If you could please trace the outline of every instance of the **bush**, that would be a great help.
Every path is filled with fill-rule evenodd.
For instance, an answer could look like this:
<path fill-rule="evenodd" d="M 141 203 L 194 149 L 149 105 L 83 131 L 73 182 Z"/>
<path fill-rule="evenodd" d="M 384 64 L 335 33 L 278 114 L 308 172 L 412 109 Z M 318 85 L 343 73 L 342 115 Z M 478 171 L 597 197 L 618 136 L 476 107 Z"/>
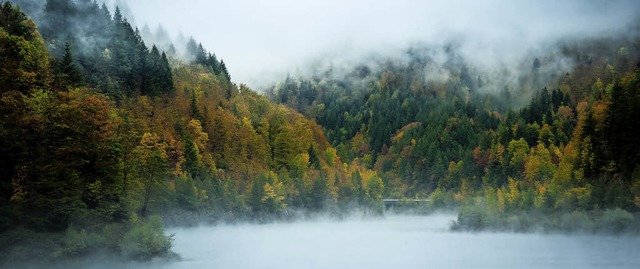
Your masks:
<path fill-rule="evenodd" d="M 485 209 L 475 206 L 468 207 L 463 207 L 460 211 L 458 215 L 457 221 L 454 222 L 452 229 L 456 230 L 479 231 L 485 229 L 489 226 L 489 216 Z"/>
<path fill-rule="evenodd" d="M 539 222 L 538 224 L 539 219 L 532 216 L 530 212 L 522 212 L 521 214 L 515 214 L 510 216 L 505 219 L 506 223 L 504 228 L 516 232 L 529 232 L 533 231 L 538 228 Z"/>
<path fill-rule="evenodd" d="M 615 234 L 619 234 L 631 231 L 634 225 L 635 221 L 634 216 L 630 213 L 622 209 L 617 208 L 615 209 L 607 209 L 599 220 L 598 223 L 598 230 L 603 232 Z"/>
<path fill-rule="evenodd" d="M 590 232 L 593 228 L 593 223 L 590 218 L 585 212 L 581 211 L 573 211 L 571 212 L 562 214 L 559 219 L 557 228 L 561 231 L 570 233 L 577 232 Z"/>
<path fill-rule="evenodd" d="M 123 256 L 138 260 L 150 260 L 155 257 L 168 257 L 173 240 L 172 236 L 166 236 L 161 222 L 159 217 L 152 217 L 146 222 L 134 217 L 131 221 L 132 228 L 125 234 L 121 243 L 121 248 Z"/>
<path fill-rule="evenodd" d="M 92 242 L 94 238 L 90 238 L 90 235 L 84 230 L 79 231 L 70 226 L 66 231 L 61 240 L 61 245 L 57 250 L 53 252 L 52 256 L 53 258 L 64 257 L 76 257 L 83 254 L 87 252 L 92 245 Z"/>
<path fill-rule="evenodd" d="M 444 191 L 440 188 L 437 188 L 434 192 L 433 191 L 429 197 L 431 201 L 432 207 L 435 209 L 441 209 L 452 208 L 452 207 L 457 205 L 458 204 L 456 200 L 454 199 L 454 195 L 452 192 Z"/>
<path fill-rule="evenodd" d="M 40 233 L 27 229 L 19 228 L 0 234 L 0 261 L 0 268 L 4 268 L 2 263 L 4 262 L 11 263 L 9 262 L 32 261 L 36 257 L 43 260 L 49 258 L 52 252 L 60 246 L 57 243 L 59 236 L 55 237 L 47 233 Z"/>

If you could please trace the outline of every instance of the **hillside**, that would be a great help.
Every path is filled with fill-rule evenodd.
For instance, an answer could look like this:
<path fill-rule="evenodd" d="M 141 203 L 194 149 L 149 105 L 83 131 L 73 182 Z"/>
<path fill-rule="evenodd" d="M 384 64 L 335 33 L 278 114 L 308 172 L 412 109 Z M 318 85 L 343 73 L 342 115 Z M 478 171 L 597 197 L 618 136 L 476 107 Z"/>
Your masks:
<path fill-rule="evenodd" d="M 116 10 L 113 16 L 106 7 L 90 1 L 48 1 L 38 23 L 44 25 L 41 35 L 36 24 L 9 2 L 2 3 L 0 57 L 2 64 L 0 136 L 0 231 L 3 248 L 0 258 L 4 260 L 19 260 L 37 256 L 44 260 L 79 257 L 97 251 L 105 251 L 128 258 L 147 260 L 157 256 L 168 256 L 172 238 L 164 236 L 161 222 L 184 224 L 238 220 L 250 218 L 263 221 L 271 218 L 290 217 L 299 209 L 309 212 L 328 210 L 337 213 L 353 206 L 379 213 L 383 186 L 376 174 L 359 167 L 344 167 L 318 124 L 289 108 L 274 103 L 243 85 L 233 83 L 222 61 L 191 40 L 186 51 L 194 57 L 183 59 L 161 51 L 155 46 L 148 47 L 134 28 Z M 52 27 L 51 23 L 72 23 L 69 27 Z M 66 33 L 58 33 L 54 29 L 75 29 Z"/>
<path fill-rule="evenodd" d="M 448 208 L 461 206 L 475 210 L 471 220 L 460 219 L 462 228 L 479 229 L 487 228 L 525 230 L 534 229 L 539 225 L 557 229 L 563 213 L 579 211 L 580 217 L 598 219 L 604 209 L 622 208 L 636 213 L 640 205 L 640 143 L 638 137 L 640 126 L 633 118 L 638 116 L 639 107 L 638 88 L 639 63 L 638 36 L 614 38 L 606 37 L 584 40 L 568 40 L 559 43 L 545 54 L 531 56 L 515 70 L 495 70 L 478 68 L 458 54 L 455 46 L 433 47 L 420 45 L 407 50 L 397 59 L 380 57 L 367 61 L 354 68 L 330 67 L 302 77 L 289 77 L 267 91 L 272 100 L 285 104 L 318 121 L 343 161 L 360 164 L 377 172 L 385 185 L 385 197 L 429 197 L 436 207 Z M 550 219 L 531 220 L 530 214 L 552 214 Z M 626 212 L 625 221 L 634 218 Z"/>
<path fill-rule="evenodd" d="M 165 234 L 164 225 L 188 225 L 285 220 L 321 215 L 342 218 L 352 213 L 377 217 L 385 213 L 383 198 L 427 200 L 413 214 L 454 209 L 460 213 L 452 229 L 469 230 L 597 232 L 615 234 L 640 232 L 640 124 L 634 120 L 640 117 L 640 38 L 635 27 L 628 36 L 561 40 L 544 51 L 532 52 L 524 61 L 502 66 L 479 65 L 463 56 L 460 44 L 415 44 L 394 56 L 374 55 L 350 66 L 323 64 L 308 76 L 289 76 L 263 94 L 234 81 L 224 61 L 191 37 L 175 44 L 161 34 L 137 29 L 120 11 L 90 0 L 4 1 L 0 7 L 0 246 L 0 265 L 35 260 L 48 262 L 75 261 L 95 254 L 127 260 L 174 259 L 171 236 Z"/>

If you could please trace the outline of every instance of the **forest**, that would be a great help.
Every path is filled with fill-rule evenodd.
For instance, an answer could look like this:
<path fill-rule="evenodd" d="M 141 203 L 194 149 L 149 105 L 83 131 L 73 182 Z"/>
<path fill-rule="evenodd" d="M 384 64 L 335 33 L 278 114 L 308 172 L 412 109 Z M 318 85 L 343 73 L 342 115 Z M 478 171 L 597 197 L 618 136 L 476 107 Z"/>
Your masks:
<path fill-rule="evenodd" d="M 192 40 L 186 45 L 187 61 L 145 45 L 139 34 L 116 9 L 113 13 L 91 1 L 48 1 L 37 21 L 40 28 L 17 7 L 9 2 L 2 3 L 1 30 L 2 87 L 0 132 L 2 147 L 0 156 L 1 232 L 2 249 L 1 259 L 26 259 L 35 256 L 45 259 L 61 259 L 78 256 L 95 251 L 107 251 L 130 258 L 143 260 L 170 254 L 171 238 L 163 235 L 162 222 L 188 224 L 246 219 L 266 220 L 273 217 L 292 217 L 296 208 L 311 211 L 331 210 L 337 214 L 339 203 L 346 209 L 351 203 L 371 212 L 379 212 L 383 189 L 382 181 L 372 170 L 344 166 L 317 123 L 282 105 L 278 105 L 245 86 L 232 83 L 224 63 Z M 53 23 L 73 25 L 77 27 L 50 27 Z M 64 34 L 50 29 L 70 29 Z M 337 195 L 347 189 L 354 194 Z"/>
<path fill-rule="evenodd" d="M 294 78 L 290 76 L 266 92 L 273 101 L 285 104 L 316 120 L 322 127 L 343 162 L 360 165 L 378 173 L 385 187 L 384 197 L 405 198 L 430 198 L 433 208 L 460 208 L 459 218 L 452 228 L 466 230 L 502 230 L 527 231 L 539 229 L 620 232 L 638 223 L 632 212 L 637 212 L 640 205 L 640 132 L 640 124 L 632 120 L 639 115 L 639 38 L 622 37 L 584 40 L 559 44 L 559 54 L 533 55 L 516 73 L 516 80 L 492 77 L 488 72 L 469 66 L 455 50 L 455 44 L 441 48 L 414 47 L 405 51 L 404 60 L 376 59 L 345 72 L 336 72 L 333 66 L 307 77 Z M 558 70 L 553 63 L 568 58 L 575 64 L 571 70 Z"/>
<path fill-rule="evenodd" d="M 442 209 L 460 210 L 452 229 L 529 231 L 542 227 L 549 230 L 615 233 L 637 232 L 640 203 L 640 124 L 634 120 L 640 117 L 640 37 L 590 39 L 557 44 L 559 54 L 535 55 L 511 74 L 517 78 L 505 81 L 469 64 L 456 51 L 455 44 L 440 48 L 417 45 L 406 50 L 402 60 L 381 57 L 346 70 L 327 68 L 307 77 L 288 76 L 263 93 L 232 81 L 224 61 L 191 38 L 180 44 L 154 44 L 120 13 L 92 0 L 48 0 L 39 5 L 27 0 L 1 3 L 0 10 L 0 243 L 0 263 L 34 259 L 52 261 L 78 258 L 95 252 L 128 259 L 146 261 L 159 257 L 172 258 L 172 237 L 165 234 L 164 226 L 246 221 L 265 222 L 323 214 L 340 218 L 355 212 L 374 217 L 384 214 L 383 198 L 430 200 L 416 212 L 427 213 Z M 554 65 L 560 57 L 575 63 L 567 71 Z M 447 61 L 435 60 L 435 52 L 444 55 Z"/>

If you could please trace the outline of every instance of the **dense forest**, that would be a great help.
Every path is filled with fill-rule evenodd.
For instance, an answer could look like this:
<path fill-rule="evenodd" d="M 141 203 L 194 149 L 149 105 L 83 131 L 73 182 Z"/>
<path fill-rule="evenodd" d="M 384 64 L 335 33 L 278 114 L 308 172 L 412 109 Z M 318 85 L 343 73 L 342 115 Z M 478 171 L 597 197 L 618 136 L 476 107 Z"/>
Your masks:
<path fill-rule="evenodd" d="M 385 189 L 384 196 L 394 198 L 430 198 L 435 208 L 463 207 L 456 228 L 467 229 L 531 230 L 542 226 L 553 229 L 575 229 L 570 225 L 587 225 L 579 228 L 589 230 L 620 229 L 635 222 L 631 212 L 638 212 L 640 201 L 640 124 L 634 120 L 640 111 L 640 39 L 636 37 L 604 38 L 562 42 L 547 54 L 533 55 L 522 63 L 520 70 L 502 70 L 497 77 L 485 70 L 477 69 L 456 52 L 454 44 L 439 48 L 416 46 L 405 51 L 401 60 L 378 58 L 347 70 L 331 66 L 312 75 L 286 79 L 267 91 L 271 99 L 289 106 L 317 121 L 343 161 L 372 169 L 382 178 Z M 573 63 L 571 67 L 559 68 L 556 63 L 562 60 Z M 603 216 L 607 216 L 620 227 L 612 229 Z M 595 219 L 603 220 L 601 224 L 592 223 Z"/>
<path fill-rule="evenodd" d="M 224 62 L 191 39 L 185 46 L 183 55 L 161 52 L 156 45 L 145 43 L 137 30 L 116 10 L 112 13 L 95 2 L 49 0 L 31 19 L 10 2 L 3 2 L 0 19 L 0 59 L 2 66 L 0 80 L 0 213 L 0 259 L 66 259 L 98 251 L 118 254 L 125 258 L 146 259 L 170 254 L 171 238 L 163 234 L 162 223 L 187 224 L 248 219 L 263 221 L 271 218 L 292 217 L 300 212 L 318 212 L 327 210 L 337 214 L 350 208 L 380 214 L 383 185 L 376 173 L 358 166 L 345 167 L 317 123 L 283 105 L 279 105 L 243 85 L 232 83 Z"/>
<path fill-rule="evenodd" d="M 160 34 L 137 30 L 120 12 L 91 0 L 4 1 L 0 7 L 0 240 L 0 263 L 37 258 L 49 261 L 72 259 L 92 253 L 106 253 L 128 259 L 144 260 L 171 256 L 172 237 L 165 235 L 163 225 L 288 219 L 322 213 L 340 217 L 355 211 L 374 216 L 384 213 L 383 198 L 430 200 L 420 211 L 461 208 L 455 228 L 528 230 L 538 226 L 568 230 L 623 232 L 635 227 L 640 198 L 640 125 L 633 120 L 640 115 L 640 38 L 602 38 L 561 43 L 552 55 L 534 55 L 517 70 L 507 70 L 499 74 L 515 78 L 506 80 L 471 65 L 457 53 L 455 44 L 441 48 L 416 46 L 406 50 L 402 60 L 381 57 L 348 70 L 328 68 L 308 77 L 289 77 L 263 94 L 233 82 L 224 62 L 192 38 L 175 45 Z M 556 61 L 570 59 L 571 67 L 563 70 Z"/>

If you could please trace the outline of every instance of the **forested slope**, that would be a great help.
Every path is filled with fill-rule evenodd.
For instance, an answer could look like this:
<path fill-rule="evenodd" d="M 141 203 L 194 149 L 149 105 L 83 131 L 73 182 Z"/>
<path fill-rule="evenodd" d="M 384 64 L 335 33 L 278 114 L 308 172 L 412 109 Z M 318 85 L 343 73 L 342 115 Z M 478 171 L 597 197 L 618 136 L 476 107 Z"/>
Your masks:
<path fill-rule="evenodd" d="M 638 37 L 626 36 L 562 41 L 540 54 L 532 55 L 516 65 L 517 69 L 484 69 L 476 67 L 457 52 L 455 45 L 440 47 L 418 45 L 407 50 L 398 58 L 376 57 L 354 68 L 332 66 L 308 76 L 289 77 L 268 91 L 273 101 L 284 103 L 318 121 L 343 161 L 365 165 L 382 176 L 386 197 L 430 197 L 436 207 L 456 207 L 473 208 L 473 213 L 463 209 L 461 228 L 469 228 L 530 229 L 532 225 L 528 214 L 551 214 L 551 219 L 539 218 L 543 225 L 558 228 L 565 212 L 577 212 L 579 218 L 600 219 L 604 209 L 620 208 L 636 213 L 640 205 L 640 140 L 638 135 L 640 125 L 636 120 L 640 106 L 638 79 L 640 75 Z M 624 223 L 634 220 L 630 213 L 620 213 Z M 465 222 L 464 216 L 470 216 L 474 220 Z"/>
<path fill-rule="evenodd" d="M 636 36 L 564 41 L 507 69 L 485 70 L 462 57 L 455 44 L 438 47 L 416 45 L 397 58 L 376 57 L 355 67 L 328 68 L 307 77 L 289 77 L 263 95 L 232 81 L 224 62 L 193 39 L 177 45 L 158 37 L 143 39 L 143 34 L 119 12 L 89 0 L 50 0 L 43 2 L 22 0 L 13 2 L 25 7 L 29 17 L 11 2 L 2 3 L 0 14 L 0 241 L 0 261 L 69 259 L 99 252 L 139 261 L 171 256 L 171 237 L 165 236 L 162 223 L 185 224 L 241 220 L 262 221 L 318 213 L 342 216 L 355 210 L 378 216 L 383 210 L 382 198 L 429 198 L 431 203 L 421 209 L 457 208 L 461 210 L 455 228 L 531 230 L 538 227 L 574 231 L 637 232 L 637 214 L 640 203 L 640 126 L 635 120 L 640 110 L 640 47 Z M 150 40 L 163 41 L 156 46 Z"/>
<path fill-rule="evenodd" d="M 162 222 L 184 224 L 251 219 L 262 221 L 276 217 L 292 217 L 296 211 L 317 212 L 327 210 L 338 214 L 352 207 L 379 213 L 384 185 L 374 172 L 357 166 L 344 166 L 318 124 L 289 108 L 274 103 L 243 85 L 233 84 L 223 62 L 192 40 L 187 43 L 184 55 L 162 52 L 154 45 L 145 43 L 137 30 L 116 9 L 112 16 L 107 8 L 90 1 L 47 1 L 43 11 L 33 14 L 39 27 L 10 2 L 3 3 L 0 18 L 0 61 L 2 66 L 0 88 L 0 243 L 3 247 L 0 256 L 4 260 L 73 258 L 96 252 L 106 252 L 137 260 L 169 255 L 172 238 L 163 235 Z"/>

